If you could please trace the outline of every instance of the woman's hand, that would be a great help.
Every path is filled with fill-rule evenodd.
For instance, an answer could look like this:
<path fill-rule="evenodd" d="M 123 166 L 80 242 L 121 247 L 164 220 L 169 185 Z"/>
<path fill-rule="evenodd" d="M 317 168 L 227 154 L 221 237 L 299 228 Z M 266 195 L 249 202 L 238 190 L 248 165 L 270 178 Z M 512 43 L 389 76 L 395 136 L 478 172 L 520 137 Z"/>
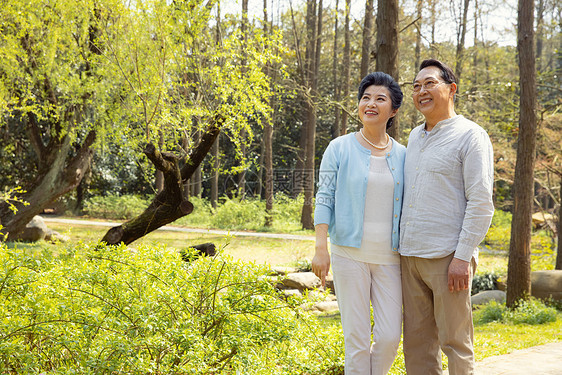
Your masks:
<path fill-rule="evenodd" d="M 327 242 L 328 226 L 327 224 L 319 224 L 315 226 L 316 239 L 315 254 L 312 260 L 312 270 L 316 276 L 320 278 L 322 286 L 325 286 L 326 277 L 328 274 L 330 267 L 330 255 L 329 255 Z"/>

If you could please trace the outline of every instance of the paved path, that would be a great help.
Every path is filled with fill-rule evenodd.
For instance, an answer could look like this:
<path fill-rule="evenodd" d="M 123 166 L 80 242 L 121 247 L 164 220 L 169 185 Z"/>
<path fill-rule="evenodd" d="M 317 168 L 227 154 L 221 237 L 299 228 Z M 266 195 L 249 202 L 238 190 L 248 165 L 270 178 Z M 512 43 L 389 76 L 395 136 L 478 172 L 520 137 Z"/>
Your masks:
<path fill-rule="evenodd" d="M 476 370 L 475 375 L 562 375 L 562 341 L 556 342 L 514 351 L 508 354 L 489 357 L 481 361 L 476 363 Z M 444 371 L 444 375 L 448 375 L 448 371 Z"/>
<path fill-rule="evenodd" d="M 216 230 L 210 229 L 191 228 L 172 226 L 165 226 L 158 229 L 159 230 L 180 232 L 197 233 L 212 234 L 224 236 L 226 235 L 241 236 L 256 237 L 271 238 L 293 240 L 302 240 L 315 241 L 315 236 L 271 233 L 259 232 L 235 231 Z M 75 225 L 83 225 L 96 226 L 113 227 L 122 224 L 122 222 L 98 221 L 69 219 L 46 216 L 41 216 L 47 224 L 49 222 L 63 223 Z"/>

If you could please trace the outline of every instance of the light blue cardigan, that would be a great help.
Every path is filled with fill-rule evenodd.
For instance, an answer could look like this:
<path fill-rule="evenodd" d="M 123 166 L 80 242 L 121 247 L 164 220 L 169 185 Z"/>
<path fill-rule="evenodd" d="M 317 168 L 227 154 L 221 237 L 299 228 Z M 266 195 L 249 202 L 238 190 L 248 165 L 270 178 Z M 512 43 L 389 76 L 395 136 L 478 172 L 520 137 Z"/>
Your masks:
<path fill-rule="evenodd" d="M 366 194 L 371 151 L 363 147 L 355 137 L 355 133 L 351 133 L 332 140 L 326 149 L 321 162 L 318 181 L 318 190 L 316 196 L 314 220 L 315 224 L 329 224 L 330 242 L 337 245 L 360 248 L 363 235 L 363 224 Z M 393 145 L 391 150 L 385 157 L 395 182 L 393 207 L 392 244 L 393 251 L 397 251 L 399 244 L 399 227 L 402 204 L 403 186 L 403 170 L 406 148 L 392 139 Z"/>

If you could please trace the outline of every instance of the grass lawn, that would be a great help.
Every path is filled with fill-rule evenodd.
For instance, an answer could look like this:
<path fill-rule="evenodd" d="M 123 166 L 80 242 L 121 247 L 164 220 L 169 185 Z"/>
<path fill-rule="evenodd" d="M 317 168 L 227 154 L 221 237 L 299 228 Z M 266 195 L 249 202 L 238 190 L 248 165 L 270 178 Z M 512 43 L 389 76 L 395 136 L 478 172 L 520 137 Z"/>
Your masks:
<path fill-rule="evenodd" d="M 231 236 L 224 236 L 206 233 L 191 233 L 157 230 L 134 242 L 130 246 L 135 247 L 143 244 L 147 245 L 159 243 L 174 249 L 181 249 L 193 245 L 209 242 L 213 243 L 235 259 L 262 264 L 279 265 L 292 265 L 305 259 L 312 259 L 314 252 L 314 241 L 276 239 L 261 237 Z M 96 227 L 85 225 L 66 224 L 49 222 L 48 227 L 70 237 L 71 241 L 99 241 L 105 234 L 110 227 Z"/>

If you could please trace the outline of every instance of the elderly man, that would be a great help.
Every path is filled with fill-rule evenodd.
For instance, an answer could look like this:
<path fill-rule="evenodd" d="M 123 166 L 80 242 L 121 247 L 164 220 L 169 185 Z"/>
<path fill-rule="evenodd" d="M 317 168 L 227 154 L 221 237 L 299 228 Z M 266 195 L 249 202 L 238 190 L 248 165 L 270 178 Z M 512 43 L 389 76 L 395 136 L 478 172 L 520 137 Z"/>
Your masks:
<path fill-rule="evenodd" d="M 473 329 L 470 296 L 470 287 L 477 260 L 478 246 L 488 230 L 494 210 L 492 201 L 493 181 L 493 154 L 491 142 L 485 130 L 475 123 L 455 113 L 454 100 L 457 89 L 456 79 L 451 69 L 438 60 L 430 59 L 422 62 L 413 85 L 413 99 L 415 107 L 425 116 L 425 123 L 412 130 L 410 134 L 404 170 L 405 175 L 404 198 L 400 229 L 400 246 L 404 312 L 404 352 L 407 373 L 424 375 L 441 374 L 442 369 L 440 348 L 448 357 L 449 370 L 451 375 L 474 374 Z"/>

